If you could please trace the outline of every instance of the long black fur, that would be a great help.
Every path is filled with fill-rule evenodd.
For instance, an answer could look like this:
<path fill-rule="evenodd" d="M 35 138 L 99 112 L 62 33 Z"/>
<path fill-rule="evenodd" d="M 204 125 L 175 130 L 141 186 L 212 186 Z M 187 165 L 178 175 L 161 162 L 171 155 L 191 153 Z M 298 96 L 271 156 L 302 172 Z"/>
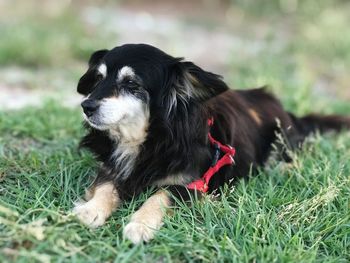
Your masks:
<path fill-rule="evenodd" d="M 182 175 L 189 182 L 201 177 L 211 163 L 213 149 L 208 141 L 207 135 L 209 130 L 206 119 L 214 117 L 214 125 L 211 129 L 212 136 L 224 144 L 228 144 L 236 148 L 235 166 L 222 168 L 210 181 L 209 193 L 233 179 L 247 177 L 251 169 L 264 165 L 272 150 L 272 143 L 278 145 L 276 133 L 283 134 L 285 141 L 279 148 L 285 160 L 290 161 L 287 151 L 300 146 L 307 135 L 317 130 L 324 132 L 331 130 L 339 131 L 350 128 L 350 121 L 349 117 L 311 115 L 300 118 L 285 111 L 278 100 L 263 88 L 248 90 L 230 90 L 220 76 L 206 71 L 190 62 L 184 62 L 180 59 L 172 57 L 149 45 L 123 45 L 110 51 L 104 50 L 93 54 L 89 64 L 89 69 L 79 82 L 78 91 L 86 96 L 95 89 L 94 69 L 101 59 L 107 60 L 117 69 L 124 65 L 130 65 L 139 72 L 149 96 L 150 120 L 147 137 L 141 148 L 132 172 L 127 178 L 122 179 L 116 176 L 115 163 L 111 161 L 111 154 L 117 146 L 106 133 L 87 126 L 88 134 L 81 140 L 81 145 L 94 153 L 97 159 L 102 162 L 102 167 L 94 184 L 98 184 L 108 181 L 113 181 L 122 199 L 127 200 L 137 195 L 169 175 Z M 184 186 L 170 186 L 169 188 L 173 193 L 186 199 L 187 192 Z"/>

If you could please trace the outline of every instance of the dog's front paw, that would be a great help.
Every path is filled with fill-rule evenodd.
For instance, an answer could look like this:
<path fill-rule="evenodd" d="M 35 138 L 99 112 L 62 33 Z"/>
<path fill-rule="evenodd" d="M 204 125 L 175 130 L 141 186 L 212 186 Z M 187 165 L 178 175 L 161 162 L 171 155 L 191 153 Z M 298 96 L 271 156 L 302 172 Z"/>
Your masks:
<path fill-rule="evenodd" d="M 144 241 L 147 242 L 153 239 L 154 235 L 156 231 L 155 229 L 149 227 L 143 223 L 139 222 L 129 222 L 124 229 L 124 236 L 132 242 L 132 243 L 137 244 Z"/>
<path fill-rule="evenodd" d="M 107 217 L 106 213 L 98 207 L 95 203 L 91 202 L 88 202 L 84 203 L 77 203 L 74 208 L 73 210 L 73 214 L 75 214 L 80 221 L 91 228 L 96 228 L 104 224 L 105 221 Z"/>

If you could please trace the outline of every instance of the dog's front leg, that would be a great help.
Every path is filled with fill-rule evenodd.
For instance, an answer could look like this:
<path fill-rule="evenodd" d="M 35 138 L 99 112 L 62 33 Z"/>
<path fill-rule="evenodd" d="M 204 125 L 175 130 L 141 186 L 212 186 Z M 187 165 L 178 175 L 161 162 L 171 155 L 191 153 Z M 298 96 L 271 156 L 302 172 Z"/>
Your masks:
<path fill-rule="evenodd" d="M 156 232 L 163 224 L 163 219 L 166 213 L 170 206 L 174 205 L 174 197 L 179 200 L 186 202 L 190 201 L 194 195 L 195 195 L 196 191 L 187 189 L 185 186 L 177 185 L 169 186 L 165 188 L 168 190 L 160 190 L 150 197 L 132 216 L 130 222 L 126 226 L 124 230 L 124 236 L 135 244 L 137 244 L 144 241 L 147 242 L 153 238 Z M 200 198 L 201 194 L 199 191 L 196 196 Z"/>
<path fill-rule="evenodd" d="M 105 221 L 117 207 L 119 205 L 120 201 L 117 191 L 112 181 L 107 182 L 92 186 L 87 192 L 89 196 L 88 197 L 89 200 L 86 202 L 77 202 L 72 212 L 77 216 L 80 221 L 91 228 L 95 228 L 104 224 Z"/>
<path fill-rule="evenodd" d="M 153 238 L 157 230 L 161 227 L 163 223 L 163 219 L 166 213 L 167 208 L 169 208 L 171 204 L 171 199 L 168 193 L 164 190 L 160 190 L 146 200 L 144 204 L 133 214 L 130 221 L 124 229 L 124 236 L 135 244 L 137 244 L 144 241 L 147 242 Z"/>

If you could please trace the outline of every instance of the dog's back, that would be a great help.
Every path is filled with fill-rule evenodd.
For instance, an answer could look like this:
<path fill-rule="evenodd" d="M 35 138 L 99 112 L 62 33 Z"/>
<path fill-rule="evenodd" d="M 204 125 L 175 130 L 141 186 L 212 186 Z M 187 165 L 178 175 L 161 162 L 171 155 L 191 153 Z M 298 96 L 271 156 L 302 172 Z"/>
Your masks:
<path fill-rule="evenodd" d="M 315 114 L 311 114 L 300 118 L 284 110 L 280 102 L 264 88 L 259 89 L 227 91 L 221 94 L 209 102 L 210 106 L 215 113 L 213 117 L 216 121 L 212 130 L 213 136 L 219 140 L 235 146 L 238 153 L 236 157 L 236 164 L 226 176 L 217 176 L 218 180 L 213 185 L 213 189 L 233 178 L 245 177 L 252 165 L 253 168 L 264 164 L 269 157 L 273 146 L 278 151 L 278 156 L 285 161 L 291 161 L 291 157 L 289 151 L 301 147 L 304 140 L 311 133 L 317 131 L 323 132 L 332 131 L 340 131 L 343 129 L 350 129 L 350 118 L 337 115 L 330 115 L 324 116 Z"/>

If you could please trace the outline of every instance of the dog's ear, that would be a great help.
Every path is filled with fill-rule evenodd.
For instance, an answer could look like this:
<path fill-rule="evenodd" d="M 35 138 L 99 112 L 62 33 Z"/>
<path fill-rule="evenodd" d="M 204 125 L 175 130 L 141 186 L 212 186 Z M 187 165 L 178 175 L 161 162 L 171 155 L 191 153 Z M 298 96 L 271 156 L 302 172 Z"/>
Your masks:
<path fill-rule="evenodd" d="M 222 79 L 222 77 L 213 73 L 205 71 L 193 63 L 191 62 L 182 62 L 181 59 L 177 59 L 177 62 L 170 66 L 170 72 L 168 75 L 168 79 L 165 85 L 166 94 L 163 103 L 167 105 L 167 110 L 168 116 L 179 103 L 182 105 L 187 105 L 190 99 L 199 102 L 203 102 L 212 98 L 229 89 L 228 87 Z"/>
<path fill-rule="evenodd" d="M 228 87 L 224 81 L 223 82 L 222 76 L 206 71 L 202 69 L 198 66 L 191 62 L 181 62 L 184 69 L 183 72 L 184 82 L 189 84 L 191 96 L 196 99 L 201 101 L 205 101 L 220 94 L 228 89 Z"/>
<path fill-rule="evenodd" d="M 101 61 L 104 56 L 104 55 L 109 51 L 105 49 L 103 50 L 99 50 L 93 53 L 90 58 L 88 63 L 89 67 L 87 71 L 80 79 L 78 83 L 77 89 L 78 93 L 85 95 L 89 94 L 92 91 L 96 81 L 96 71 L 95 73 L 96 67 Z"/>

